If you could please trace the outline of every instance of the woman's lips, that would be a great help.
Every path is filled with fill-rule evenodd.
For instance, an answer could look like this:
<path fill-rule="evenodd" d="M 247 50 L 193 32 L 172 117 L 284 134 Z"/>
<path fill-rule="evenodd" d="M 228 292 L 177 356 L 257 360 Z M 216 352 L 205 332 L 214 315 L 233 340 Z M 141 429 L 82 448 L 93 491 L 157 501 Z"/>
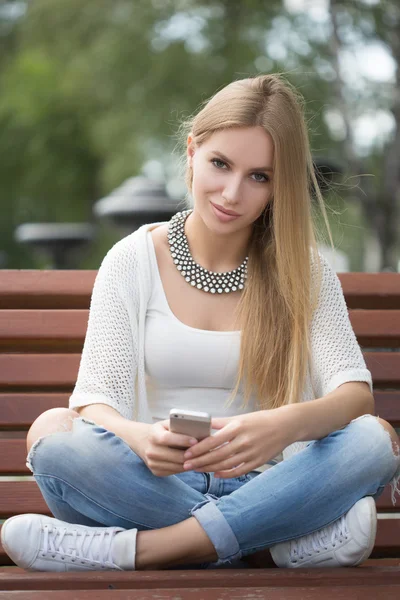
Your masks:
<path fill-rule="evenodd" d="M 211 203 L 213 208 L 213 210 L 218 219 L 223 222 L 228 222 L 238 218 L 241 215 L 229 215 L 225 213 L 218 209 L 215 205 Z"/>

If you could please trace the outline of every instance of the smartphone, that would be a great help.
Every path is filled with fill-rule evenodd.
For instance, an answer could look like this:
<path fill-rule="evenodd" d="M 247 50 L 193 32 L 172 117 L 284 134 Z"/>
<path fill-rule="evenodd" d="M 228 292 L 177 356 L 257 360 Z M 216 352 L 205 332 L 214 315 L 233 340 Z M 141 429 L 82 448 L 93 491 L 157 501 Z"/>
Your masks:
<path fill-rule="evenodd" d="M 187 410 L 172 408 L 169 413 L 170 427 L 170 431 L 190 436 L 195 438 L 199 441 L 211 435 L 211 415 L 206 412 L 202 412 Z"/>

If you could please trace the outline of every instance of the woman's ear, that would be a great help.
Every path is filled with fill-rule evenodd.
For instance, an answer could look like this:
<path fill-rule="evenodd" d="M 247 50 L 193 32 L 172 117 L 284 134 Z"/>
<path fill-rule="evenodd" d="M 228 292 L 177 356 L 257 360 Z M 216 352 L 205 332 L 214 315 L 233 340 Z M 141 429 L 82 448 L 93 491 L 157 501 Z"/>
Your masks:
<path fill-rule="evenodd" d="M 192 167 L 193 155 L 194 157 L 195 149 L 195 144 L 191 133 L 188 135 L 187 144 L 187 158 L 188 166 Z"/>

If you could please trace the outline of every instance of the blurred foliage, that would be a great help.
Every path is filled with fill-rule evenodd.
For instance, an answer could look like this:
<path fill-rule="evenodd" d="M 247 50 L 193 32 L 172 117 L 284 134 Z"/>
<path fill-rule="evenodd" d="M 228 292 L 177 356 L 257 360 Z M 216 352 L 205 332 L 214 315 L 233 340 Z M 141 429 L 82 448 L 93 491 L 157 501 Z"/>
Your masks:
<path fill-rule="evenodd" d="M 261 72 L 283 72 L 305 97 L 312 149 L 315 155 L 334 160 L 346 171 L 346 159 L 343 153 L 344 134 L 332 131 L 325 112 L 336 105 L 332 93 L 335 77 L 329 31 L 318 29 L 305 12 L 289 13 L 281 0 L 119 0 L 56 0 L 14 1 L 0 0 L 0 170 L 1 250 L 9 255 L 5 268 L 36 268 L 38 264 L 34 256 L 14 243 L 14 231 L 17 224 L 34 221 L 93 221 L 92 205 L 127 178 L 140 173 L 144 162 L 150 159 L 160 160 L 170 167 L 178 119 L 195 111 L 203 101 L 232 80 Z M 348 200 L 352 185 L 345 185 L 326 195 L 336 245 L 351 256 L 351 268 L 361 269 L 365 228 L 359 199 Z M 342 31 L 351 30 L 363 39 L 387 36 L 384 14 L 378 7 L 366 7 L 361 1 L 342 2 Z M 373 84 L 346 91 L 351 118 L 366 107 L 391 108 L 389 87 Z M 106 251 L 120 236 L 101 224 L 97 239 L 79 266 L 83 268 L 97 268 Z M 381 177 L 380 163 L 384 149 L 376 147 L 365 160 L 369 172 Z M 272 52 L 279 42 L 285 51 Z"/>

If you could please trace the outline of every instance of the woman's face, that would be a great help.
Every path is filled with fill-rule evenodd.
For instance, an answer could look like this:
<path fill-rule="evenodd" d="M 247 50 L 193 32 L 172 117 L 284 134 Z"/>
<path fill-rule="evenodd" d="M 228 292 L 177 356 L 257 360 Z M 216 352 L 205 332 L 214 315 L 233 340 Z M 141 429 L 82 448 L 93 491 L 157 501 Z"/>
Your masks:
<path fill-rule="evenodd" d="M 252 127 L 227 129 L 215 132 L 201 146 L 195 147 L 192 137 L 188 136 L 188 160 L 193 170 L 192 194 L 194 201 L 194 209 L 201 217 L 209 229 L 221 233 L 225 232 L 230 233 L 251 226 L 262 213 L 271 198 L 273 189 L 273 174 L 272 170 L 274 151 L 272 137 L 261 127 Z M 238 213 L 239 217 L 226 221 L 214 211 L 213 204 L 233 212 Z"/>

